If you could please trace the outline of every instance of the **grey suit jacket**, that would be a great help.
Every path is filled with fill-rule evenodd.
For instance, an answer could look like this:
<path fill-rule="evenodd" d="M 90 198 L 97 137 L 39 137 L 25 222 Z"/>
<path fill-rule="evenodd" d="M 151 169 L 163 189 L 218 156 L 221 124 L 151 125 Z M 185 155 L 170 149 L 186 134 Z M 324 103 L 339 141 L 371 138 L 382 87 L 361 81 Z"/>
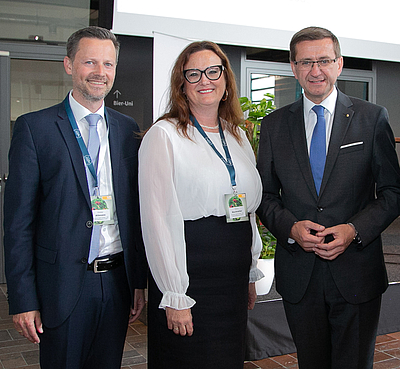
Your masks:
<path fill-rule="evenodd" d="M 292 244 L 288 242 L 290 231 L 295 221 L 310 220 L 328 227 L 349 222 L 354 224 L 362 239 L 362 245 L 351 244 L 344 253 L 328 264 L 342 296 L 350 303 L 366 302 L 384 292 L 388 282 L 383 256 L 380 233 L 400 214 L 400 172 L 393 134 L 389 125 L 387 112 L 385 108 L 357 99 L 349 97 L 338 91 L 338 95 L 331 137 L 319 197 L 315 190 L 306 143 L 302 98 L 294 103 L 280 109 L 265 117 L 262 123 L 258 160 L 258 165 L 263 185 L 263 199 L 257 213 L 264 224 L 278 239 L 276 254 L 276 283 L 278 292 L 289 302 L 295 303 L 301 300 L 308 286 L 316 257 L 314 253 L 307 253 L 296 243 Z"/>

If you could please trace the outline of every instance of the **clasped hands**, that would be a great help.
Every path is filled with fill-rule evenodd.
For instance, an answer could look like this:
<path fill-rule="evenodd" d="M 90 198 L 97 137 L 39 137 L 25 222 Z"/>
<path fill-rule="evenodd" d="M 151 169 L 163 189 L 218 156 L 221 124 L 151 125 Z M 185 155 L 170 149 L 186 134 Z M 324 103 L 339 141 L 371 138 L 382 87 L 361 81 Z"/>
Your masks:
<path fill-rule="evenodd" d="M 332 227 L 326 228 L 323 226 L 308 220 L 295 222 L 291 230 L 290 237 L 296 241 L 306 252 L 312 252 L 324 259 L 329 260 L 333 260 L 345 251 L 355 237 L 355 230 L 350 224 L 340 224 Z M 330 243 L 325 243 L 325 238 L 330 235 L 334 238 Z"/>

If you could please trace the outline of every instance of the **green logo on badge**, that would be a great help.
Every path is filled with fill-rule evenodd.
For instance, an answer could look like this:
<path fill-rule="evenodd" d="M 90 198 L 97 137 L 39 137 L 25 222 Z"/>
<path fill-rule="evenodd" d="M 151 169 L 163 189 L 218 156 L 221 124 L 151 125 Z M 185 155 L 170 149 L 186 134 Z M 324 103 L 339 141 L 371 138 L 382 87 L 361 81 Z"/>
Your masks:
<path fill-rule="evenodd" d="M 107 205 L 106 201 L 105 201 L 99 197 L 95 197 L 97 198 L 92 199 L 91 203 L 92 205 L 92 210 L 98 210 L 107 209 Z"/>
<path fill-rule="evenodd" d="M 239 195 L 236 195 L 232 196 L 229 200 L 229 206 L 230 208 L 234 207 L 243 206 L 242 200 L 237 196 Z"/>

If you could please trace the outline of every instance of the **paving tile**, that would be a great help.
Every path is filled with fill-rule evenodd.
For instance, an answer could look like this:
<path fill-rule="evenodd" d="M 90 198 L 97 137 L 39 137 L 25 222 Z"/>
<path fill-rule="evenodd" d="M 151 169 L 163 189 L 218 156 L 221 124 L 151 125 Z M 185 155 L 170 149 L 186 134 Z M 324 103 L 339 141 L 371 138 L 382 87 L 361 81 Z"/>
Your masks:
<path fill-rule="evenodd" d="M 147 334 L 147 326 L 146 326 L 143 324 L 139 325 L 131 326 L 130 328 L 135 331 L 139 334 Z"/>
<path fill-rule="evenodd" d="M 373 369 L 395 369 L 400 368 L 400 360 L 398 359 L 392 358 L 394 359 L 391 359 L 374 364 Z"/>
<path fill-rule="evenodd" d="M 17 352 L 30 351 L 36 350 L 37 351 L 39 350 L 39 346 L 32 343 L 25 339 L 25 340 L 19 342 L 15 342 L 14 346 L 4 347 L 0 348 L 0 355 L 13 353 Z"/>
<path fill-rule="evenodd" d="M 389 336 L 395 339 L 400 340 L 400 332 L 395 332 L 393 333 L 387 334 L 387 336 Z"/>
<path fill-rule="evenodd" d="M 374 357 L 374 363 L 376 363 L 382 361 L 387 360 L 392 358 L 392 356 L 387 353 L 379 351 L 376 351 Z"/>
<path fill-rule="evenodd" d="M 12 339 L 8 331 L 6 330 L 0 330 L 0 339 L 1 343 L 3 341 L 8 341 L 12 340 Z"/>
<path fill-rule="evenodd" d="M 242 369 L 255 369 L 260 368 L 260 367 L 252 362 L 245 362 L 244 364 L 244 368 Z"/>
<path fill-rule="evenodd" d="M 395 338 L 390 335 L 380 335 L 382 336 L 377 336 L 376 341 L 377 345 L 378 344 L 384 343 L 396 340 L 396 338 Z"/>
<path fill-rule="evenodd" d="M 123 356 L 123 358 L 129 358 L 139 356 L 141 355 L 135 350 L 133 348 L 132 350 L 126 351 L 124 351 Z"/>
<path fill-rule="evenodd" d="M 17 368 L 22 366 L 26 366 L 26 363 L 20 353 L 15 353 L 11 354 L 1 355 L 1 364 L 3 365 L 4 369 L 8 369 Z"/>
<path fill-rule="evenodd" d="M 136 336 L 131 336 L 126 338 L 126 341 L 130 343 L 131 344 L 141 342 L 147 342 L 147 335 L 138 335 Z"/>
<path fill-rule="evenodd" d="M 145 363 L 138 363 L 140 364 L 135 364 L 130 366 L 130 369 L 147 369 L 147 364 Z"/>
<path fill-rule="evenodd" d="M 265 359 L 260 360 L 256 361 L 253 361 L 259 368 L 264 369 L 280 369 L 285 368 L 277 362 L 275 361 L 271 358 L 267 358 Z"/>
<path fill-rule="evenodd" d="M 127 357 L 122 359 L 122 365 L 129 365 L 142 364 L 146 363 L 146 359 L 143 357 L 139 355 L 140 356 L 131 357 Z"/>
<path fill-rule="evenodd" d="M 296 368 L 298 367 L 297 363 L 297 359 L 290 355 L 282 355 L 282 356 L 271 358 L 275 361 L 282 365 L 283 367 L 288 368 Z"/>
<path fill-rule="evenodd" d="M 384 343 L 376 344 L 375 348 L 379 351 L 384 351 L 391 350 L 395 349 L 400 348 L 400 340 L 395 340 L 393 341 L 386 342 Z"/>
<path fill-rule="evenodd" d="M 39 350 L 35 350 L 33 351 L 29 351 L 21 352 L 22 355 L 24 359 L 28 365 L 39 364 Z"/>
<path fill-rule="evenodd" d="M 385 354 L 390 355 L 399 359 L 400 359 L 400 348 L 398 349 L 389 350 L 385 351 Z"/>

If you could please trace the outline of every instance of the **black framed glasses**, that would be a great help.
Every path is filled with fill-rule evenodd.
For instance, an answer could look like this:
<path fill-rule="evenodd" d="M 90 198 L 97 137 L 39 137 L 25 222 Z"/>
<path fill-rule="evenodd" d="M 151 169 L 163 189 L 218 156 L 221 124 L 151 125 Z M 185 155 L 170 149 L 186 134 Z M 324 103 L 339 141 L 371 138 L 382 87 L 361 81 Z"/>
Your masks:
<path fill-rule="evenodd" d="M 184 76 L 186 80 L 190 83 L 196 83 L 200 81 L 202 77 L 203 72 L 207 78 L 212 81 L 218 80 L 221 76 L 222 75 L 222 71 L 225 69 L 223 65 L 215 65 L 207 68 L 203 70 L 195 69 L 188 69 L 183 71 Z"/>
<path fill-rule="evenodd" d="M 310 70 L 313 68 L 314 64 L 317 64 L 320 69 L 325 69 L 329 67 L 339 59 L 337 58 L 333 59 L 323 59 L 315 61 L 307 60 L 295 61 L 294 64 L 301 70 Z"/>

